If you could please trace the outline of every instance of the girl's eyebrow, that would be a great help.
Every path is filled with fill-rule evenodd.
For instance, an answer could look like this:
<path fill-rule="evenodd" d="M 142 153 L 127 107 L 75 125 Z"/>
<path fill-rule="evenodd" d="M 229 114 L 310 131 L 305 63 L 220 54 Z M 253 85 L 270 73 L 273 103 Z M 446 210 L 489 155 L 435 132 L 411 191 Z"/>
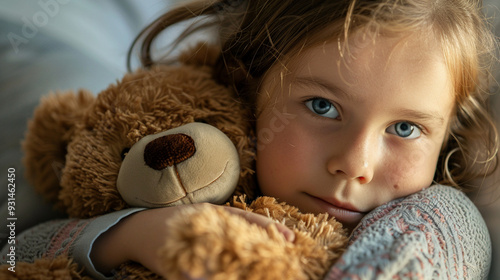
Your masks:
<path fill-rule="evenodd" d="M 301 76 L 297 76 L 293 78 L 293 83 L 296 83 L 301 84 L 307 86 L 318 86 L 336 95 L 339 94 L 344 98 L 350 101 L 355 101 L 355 99 L 352 95 L 347 93 L 343 90 L 330 82 L 329 81 L 319 77 Z"/>
<path fill-rule="evenodd" d="M 442 126 L 445 122 L 445 118 L 439 112 L 429 111 L 425 112 L 411 109 L 401 109 L 396 111 L 396 114 L 403 117 L 403 118 L 407 118 L 411 120 L 415 120 L 420 121 L 426 123 L 431 123 L 435 125 Z"/>

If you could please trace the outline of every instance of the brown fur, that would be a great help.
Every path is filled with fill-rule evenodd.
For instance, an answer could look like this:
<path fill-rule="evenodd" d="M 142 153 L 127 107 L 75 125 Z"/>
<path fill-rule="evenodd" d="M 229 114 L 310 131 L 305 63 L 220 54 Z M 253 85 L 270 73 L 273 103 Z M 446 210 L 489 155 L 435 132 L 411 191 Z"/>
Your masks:
<path fill-rule="evenodd" d="M 72 217 L 86 218 L 126 208 L 126 204 L 117 192 L 116 181 L 121 162 L 121 150 L 131 146 L 145 136 L 167 130 L 194 121 L 204 121 L 218 128 L 228 135 L 239 151 L 241 167 L 241 179 L 236 193 L 254 196 L 253 167 L 254 149 L 251 137 L 252 133 L 249 111 L 240 104 L 232 91 L 211 79 L 210 67 L 203 64 L 211 61 L 204 56 L 214 52 L 200 48 L 190 58 L 185 54 L 184 62 L 192 65 L 156 67 L 150 70 L 141 70 L 125 76 L 120 82 L 111 86 L 95 98 L 89 93 L 81 92 L 77 95 L 70 93 L 52 95 L 42 101 L 29 128 L 24 145 L 26 156 L 27 175 L 39 193 L 60 206 Z"/>
<path fill-rule="evenodd" d="M 272 197 L 260 197 L 248 206 L 243 197 L 234 197 L 231 206 L 264 215 L 293 229 L 296 237 L 294 242 L 287 242 L 274 225 L 264 229 L 222 209 L 215 209 L 208 207 L 203 211 L 189 211 L 168 221 L 169 228 L 181 228 L 185 230 L 173 231 L 171 235 L 167 237 L 165 245 L 160 251 L 160 256 L 165 264 L 165 270 L 171 279 L 195 279 L 199 278 L 217 280 L 233 280 L 316 279 L 322 279 L 330 266 L 340 257 L 347 242 L 347 238 L 341 224 L 326 215 L 301 214 L 298 209 L 284 203 L 279 203 Z"/>
<path fill-rule="evenodd" d="M 143 137 L 196 121 L 208 122 L 226 134 L 237 148 L 241 166 L 239 183 L 234 193 L 236 197 L 245 194 L 249 200 L 254 200 L 257 193 L 254 173 L 255 143 L 249 108 L 240 103 L 233 90 L 217 83 L 212 77 L 212 67 L 220 51 L 201 45 L 191 52 L 183 55 L 179 66 L 161 66 L 128 74 L 119 82 L 110 86 L 96 97 L 86 92 L 55 94 L 44 99 L 36 111 L 25 139 L 27 175 L 37 191 L 72 217 L 85 218 L 108 213 L 129 207 L 119 194 L 116 184 L 123 149 L 130 147 Z M 170 221 L 172 229 L 159 256 L 165 261 L 165 269 L 172 279 L 181 279 L 186 271 L 195 275 L 206 275 L 211 279 L 319 279 L 342 252 L 346 239 L 340 224 L 324 215 L 301 215 L 297 209 L 269 198 L 260 198 L 249 206 L 240 198 L 232 201 L 233 206 L 268 216 L 294 229 L 297 236 L 295 243 L 286 242 L 274 227 L 262 229 L 224 211 L 185 213 Z M 6 271 L 7 266 L 0 267 L 11 279 L 36 279 L 30 275 L 47 275 L 46 279 L 81 279 L 82 274 L 71 261 L 62 256 L 55 260 L 41 259 L 32 264 L 18 262 L 15 270 L 23 270 L 23 274 Z M 120 267 L 117 277 L 129 279 L 155 279 L 160 278 L 138 264 L 128 263 Z"/>
<path fill-rule="evenodd" d="M 24 161 L 27 177 L 38 192 L 44 195 L 48 201 L 55 203 L 58 207 L 62 207 L 62 202 L 58 200 L 58 189 L 53 186 L 58 186 L 62 173 L 62 169 L 65 164 L 66 148 L 72 137 L 76 128 L 76 123 L 80 121 L 88 108 L 93 104 L 95 98 L 92 94 L 83 90 L 76 94 L 68 93 L 57 95 L 53 94 L 41 99 L 44 106 L 40 106 L 34 113 L 33 120 L 29 122 L 27 139 L 23 143 L 26 154 Z"/>
<path fill-rule="evenodd" d="M 61 256 L 54 259 L 48 259 L 44 258 L 36 260 L 34 263 L 26 263 L 20 262 L 16 263 L 15 272 L 10 271 L 8 270 L 9 266 L 3 265 L 0 268 L 0 279 L 7 280 L 23 279 L 38 280 L 58 279 L 59 280 L 91 280 L 91 278 L 86 276 L 81 275 L 83 269 L 79 269 L 76 263 L 64 256 Z"/>

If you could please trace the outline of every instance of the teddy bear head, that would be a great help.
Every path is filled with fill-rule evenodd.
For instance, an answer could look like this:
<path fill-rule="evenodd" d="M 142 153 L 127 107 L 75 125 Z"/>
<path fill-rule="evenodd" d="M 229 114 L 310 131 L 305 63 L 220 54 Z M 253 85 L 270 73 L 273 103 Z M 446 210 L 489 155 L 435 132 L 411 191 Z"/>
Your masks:
<path fill-rule="evenodd" d="M 53 94 L 43 99 L 29 125 L 24 144 L 27 177 L 38 192 L 73 217 L 89 217 L 134 206 L 143 207 L 161 207 L 200 202 L 224 203 L 231 194 L 246 194 L 250 196 L 256 191 L 253 177 L 254 141 L 249 109 L 240 102 L 232 89 L 219 84 L 212 78 L 212 68 L 219 51 L 201 44 L 181 56 L 181 64 L 174 66 L 161 66 L 128 74 L 120 81 L 95 96 L 81 89 L 78 93 Z"/>

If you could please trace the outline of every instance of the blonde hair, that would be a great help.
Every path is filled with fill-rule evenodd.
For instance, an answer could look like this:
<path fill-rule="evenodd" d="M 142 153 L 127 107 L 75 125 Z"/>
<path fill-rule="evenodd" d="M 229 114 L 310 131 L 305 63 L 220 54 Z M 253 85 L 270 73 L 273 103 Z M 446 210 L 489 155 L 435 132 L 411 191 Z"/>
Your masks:
<path fill-rule="evenodd" d="M 243 100 L 254 104 L 259 83 L 272 66 L 297 53 L 302 49 L 329 40 L 338 40 L 340 52 L 349 52 L 348 37 L 358 31 L 381 32 L 385 34 L 400 34 L 423 31 L 435 36 L 441 44 L 444 58 L 452 78 L 456 100 L 455 114 L 451 121 L 448 134 L 439 158 L 434 180 L 437 183 L 450 185 L 466 190 L 472 189 L 471 180 L 490 174 L 497 167 L 499 142 L 496 128 L 488 108 L 489 67 L 495 57 L 496 41 L 481 13 L 482 2 L 478 0 L 339 0 L 332 1 L 262 0 L 242 1 L 238 0 L 222 0 L 218 1 L 195 1 L 171 10 L 156 20 L 139 35 L 131 48 L 141 42 L 140 59 L 145 68 L 162 61 L 153 61 L 151 51 L 153 42 L 163 30 L 176 24 L 197 18 L 174 43 L 172 49 L 191 35 L 201 30 L 216 30 L 221 51 L 213 77 L 225 84 L 232 85 L 239 93 Z M 329 38 L 317 36 L 327 29 Z"/>

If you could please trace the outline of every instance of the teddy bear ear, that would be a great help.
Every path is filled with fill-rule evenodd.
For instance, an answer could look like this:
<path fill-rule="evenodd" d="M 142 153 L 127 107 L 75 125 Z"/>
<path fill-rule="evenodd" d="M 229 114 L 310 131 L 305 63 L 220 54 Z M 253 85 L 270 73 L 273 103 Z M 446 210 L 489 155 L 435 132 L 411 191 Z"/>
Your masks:
<path fill-rule="evenodd" d="M 29 121 L 27 131 L 22 146 L 24 150 L 24 164 L 26 168 L 26 177 L 38 193 L 42 194 L 49 202 L 56 204 L 56 208 L 60 208 L 57 202 L 60 185 L 61 172 L 65 165 L 66 149 L 76 130 L 77 125 L 82 119 L 85 113 L 90 106 L 94 104 L 95 98 L 90 92 L 81 89 L 77 94 L 70 92 L 51 94 L 41 99 L 40 103 L 34 112 L 33 118 Z"/>
<path fill-rule="evenodd" d="M 200 66 L 214 66 L 219 58 L 221 52 L 220 48 L 205 42 L 200 42 L 195 45 L 187 50 L 182 52 L 179 57 L 179 61 L 185 65 Z"/>

